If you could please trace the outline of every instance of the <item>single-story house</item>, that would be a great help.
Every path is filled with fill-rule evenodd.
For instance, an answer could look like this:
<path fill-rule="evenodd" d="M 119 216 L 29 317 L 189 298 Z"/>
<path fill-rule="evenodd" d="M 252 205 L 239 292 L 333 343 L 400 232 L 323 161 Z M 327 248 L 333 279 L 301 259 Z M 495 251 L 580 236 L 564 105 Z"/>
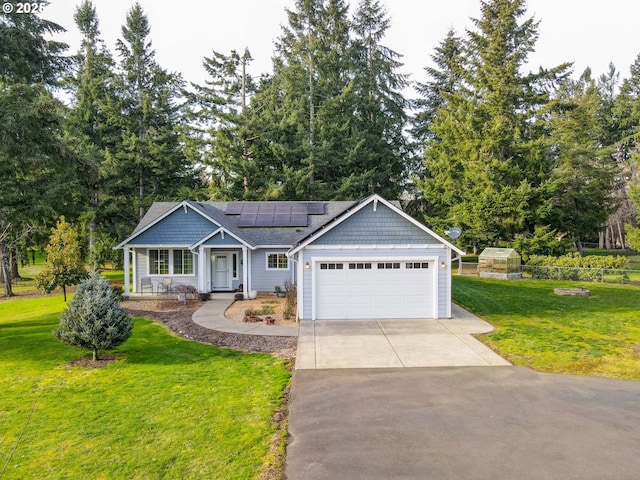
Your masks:
<path fill-rule="evenodd" d="M 404 212 L 398 202 L 391 202 L 375 194 L 359 201 L 157 202 L 153 204 L 130 236 L 116 247 L 124 250 L 125 272 L 125 296 L 138 292 L 152 281 L 157 287 L 170 278 L 171 285 L 191 285 L 201 292 L 235 291 L 242 286 L 245 297 L 252 291 L 273 292 L 276 286 L 284 287 L 286 280 L 297 284 L 298 319 L 446 318 L 451 317 L 451 261 L 465 253 Z M 131 265 L 133 281 L 128 277 Z"/>

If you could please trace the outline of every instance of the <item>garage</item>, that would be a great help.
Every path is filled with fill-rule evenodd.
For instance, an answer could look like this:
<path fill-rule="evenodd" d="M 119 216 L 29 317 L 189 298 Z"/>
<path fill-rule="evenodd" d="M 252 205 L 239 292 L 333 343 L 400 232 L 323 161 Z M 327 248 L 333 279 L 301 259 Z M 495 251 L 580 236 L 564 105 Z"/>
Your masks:
<path fill-rule="evenodd" d="M 315 319 L 383 319 L 436 318 L 437 278 L 434 259 L 416 258 L 386 259 L 322 260 L 314 262 L 315 292 Z"/>

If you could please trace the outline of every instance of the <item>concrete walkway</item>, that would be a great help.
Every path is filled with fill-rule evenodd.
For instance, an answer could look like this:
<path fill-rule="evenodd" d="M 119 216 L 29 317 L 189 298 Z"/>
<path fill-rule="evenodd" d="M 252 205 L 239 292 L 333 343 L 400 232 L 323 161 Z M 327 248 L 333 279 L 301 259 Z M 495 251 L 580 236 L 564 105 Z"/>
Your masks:
<path fill-rule="evenodd" d="M 210 329 L 230 333 L 272 336 L 284 336 L 297 337 L 299 333 L 299 327 L 293 327 L 271 326 L 260 323 L 240 323 L 227 319 L 224 315 L 225 310 L 234 302 L 234 293 L 216 293 L 211 295 L 211 299 L 205 302 L 202 307 L 195 312 L 192 317 L 194 323 Z"/>

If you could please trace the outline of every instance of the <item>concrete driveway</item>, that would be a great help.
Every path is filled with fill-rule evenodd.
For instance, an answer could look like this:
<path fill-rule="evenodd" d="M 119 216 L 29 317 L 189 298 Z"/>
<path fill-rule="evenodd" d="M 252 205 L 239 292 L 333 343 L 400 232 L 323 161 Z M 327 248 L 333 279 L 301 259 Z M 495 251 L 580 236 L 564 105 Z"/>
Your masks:
<path fill-rule="evenodd" d="M 287 480 L 364 479 L 478 480 L 547 479 L 617 480 L 637 479 L 640 471 L 640 383 L 597 378 L 542 374 L 518 367 L 465 367 L 453 368 L 348 369 L 296 370 L 293 376 L 289 420 L 289 441 L 285 471 Z"/>
<path fill-rule="evenodd" d="M 510 365 L 508 362 L 476 339 L 471 335 L 489 332 L 493 329 L 491 325 L 458 306 L 453 304 L 451 319 L 437 320 L 366 320 L 302 321 L 300 325 L 295 370 L 315 369 L 360 368 L 434 367 L 443 366 L 487 366 Z"/>

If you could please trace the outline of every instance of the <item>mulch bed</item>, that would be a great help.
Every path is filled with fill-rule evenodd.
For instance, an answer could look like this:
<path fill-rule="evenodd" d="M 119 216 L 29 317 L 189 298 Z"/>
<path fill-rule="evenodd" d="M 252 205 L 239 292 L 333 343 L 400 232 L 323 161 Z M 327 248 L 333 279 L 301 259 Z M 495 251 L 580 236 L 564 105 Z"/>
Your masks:
<path fill-rule="evenodd" d="M 214 345 L 220 347 L 228 347 L 246 352 L 265 353 L 270 353 L 278 357 L 294 361 L 297 347 L 297 338 L 229 333 L 211 330 L 194 323 L 192 319 L 193 313 L 202 306 L 202 302 L 198 300 L 188 300 L 184 303 L 172 299 L 136 300 L 124 300 L 123 307 L 134 317 L 143 317 L 156 320 L 167 326 L 171 331 L 184 338 Z"/>

